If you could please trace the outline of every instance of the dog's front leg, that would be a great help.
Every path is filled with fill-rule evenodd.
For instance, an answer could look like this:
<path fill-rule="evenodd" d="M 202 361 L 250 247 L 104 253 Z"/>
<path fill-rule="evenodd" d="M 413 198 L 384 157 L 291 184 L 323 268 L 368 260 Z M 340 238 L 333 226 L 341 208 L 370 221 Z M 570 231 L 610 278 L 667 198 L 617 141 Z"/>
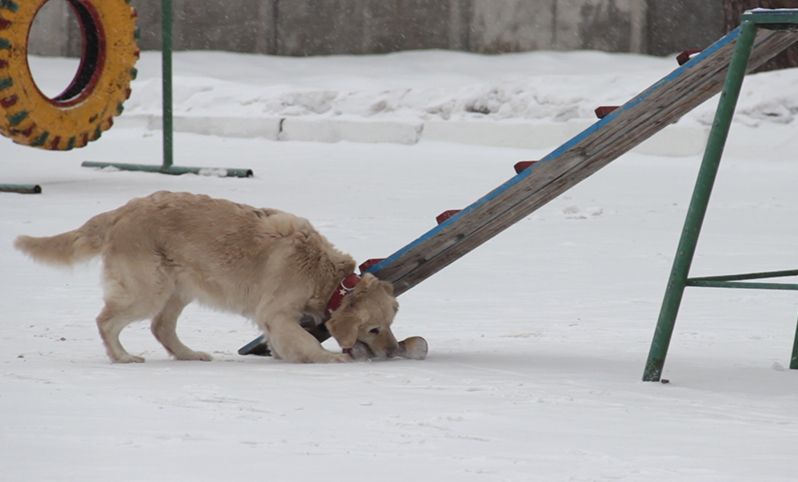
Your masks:
<path fill-rule="evenodd" d="M 289 362 L 302 363 L 321 363 L 344 362 L 353 361 L 349 355 L 331 352 L 322 347 L 319 341 L 299 324 L 301 313 L 297 312 L 282 311 L 282 312 L 265 309 L 258 314 L 258 323 L 264 331 L 270 348 L 277 357 Z"/>

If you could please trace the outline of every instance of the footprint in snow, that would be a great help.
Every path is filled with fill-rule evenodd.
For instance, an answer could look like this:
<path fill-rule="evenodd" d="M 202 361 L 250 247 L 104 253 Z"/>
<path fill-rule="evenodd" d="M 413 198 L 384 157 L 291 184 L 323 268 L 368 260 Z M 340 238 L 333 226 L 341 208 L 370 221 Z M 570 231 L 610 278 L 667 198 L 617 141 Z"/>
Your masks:
<path fill-rule="evenodd" d="M 590 217 L 597 217 L 603 215 L 603 208 L 594 206 L 586 208 L 583 211 L 579 206 L 573 205 L 565 207 L 562 211 L 567 219 L 587 219 Z"/>

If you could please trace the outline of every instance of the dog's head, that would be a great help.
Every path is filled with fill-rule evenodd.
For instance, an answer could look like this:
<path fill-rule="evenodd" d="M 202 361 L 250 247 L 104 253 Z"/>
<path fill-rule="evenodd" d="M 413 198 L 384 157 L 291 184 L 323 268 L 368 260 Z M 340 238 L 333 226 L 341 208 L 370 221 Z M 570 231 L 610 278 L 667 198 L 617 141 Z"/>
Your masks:
<path fill-rule="evenodd" d="M 392 284 L 378 279 L 370 274 L 365 274 L 352 292 L 344 298 L 340 307 L 332 315 L 325 325 L 342 348 L 351 348 L 358 342 L 365 344 L 377 358 L 388 358 L 396 355 L 400 347 L 391 329 L 391 325 L 398 310 L 398 304 L 394 296 Z"/>

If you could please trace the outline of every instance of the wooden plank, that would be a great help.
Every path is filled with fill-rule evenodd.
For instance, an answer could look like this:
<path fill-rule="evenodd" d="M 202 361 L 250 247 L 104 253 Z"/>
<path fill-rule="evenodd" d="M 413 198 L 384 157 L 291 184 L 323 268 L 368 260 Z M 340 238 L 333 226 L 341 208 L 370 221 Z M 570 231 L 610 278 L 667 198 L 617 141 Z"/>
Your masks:
<path fill-rule="evenodd" d="M 542 159 L 531 168 L 523 171 L 440 225 L 426 233 L 369 270 L 378 277 L 393 283 L 397 294 L 402 293 L 461 257 L 577 184 L 719 92 L 723 84 L 739 30 L 738 28 L 594 125 Z M 795 31 L 759 29 L 749 64 L 749 72 L 798 41 Z"/>

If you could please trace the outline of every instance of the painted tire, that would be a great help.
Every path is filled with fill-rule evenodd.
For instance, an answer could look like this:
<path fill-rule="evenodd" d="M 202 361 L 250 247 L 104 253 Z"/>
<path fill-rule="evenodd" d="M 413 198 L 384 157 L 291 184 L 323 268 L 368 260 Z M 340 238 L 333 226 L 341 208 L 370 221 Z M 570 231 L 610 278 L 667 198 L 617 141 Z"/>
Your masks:
<path fill-rule="evenodd" d="M 28 37 L 35 15 L 48 0 L 0 0 L 0 133 L 21 144 L 53 150 L 66 150 L 83 146 L 96 139 L 113 124 L 113 117 L 123 112 L 123 103 L 130 95 L 130 83 L 136 76 L 135 62 L 140 54 L 136 44 L 136 15 L 128 0 L 67 0 L 80 25 L 83 38 L 81 60 L 75 77 L 62 93 L 52 98 L 45 96 L 35 84 L 27 61 Z"/>

